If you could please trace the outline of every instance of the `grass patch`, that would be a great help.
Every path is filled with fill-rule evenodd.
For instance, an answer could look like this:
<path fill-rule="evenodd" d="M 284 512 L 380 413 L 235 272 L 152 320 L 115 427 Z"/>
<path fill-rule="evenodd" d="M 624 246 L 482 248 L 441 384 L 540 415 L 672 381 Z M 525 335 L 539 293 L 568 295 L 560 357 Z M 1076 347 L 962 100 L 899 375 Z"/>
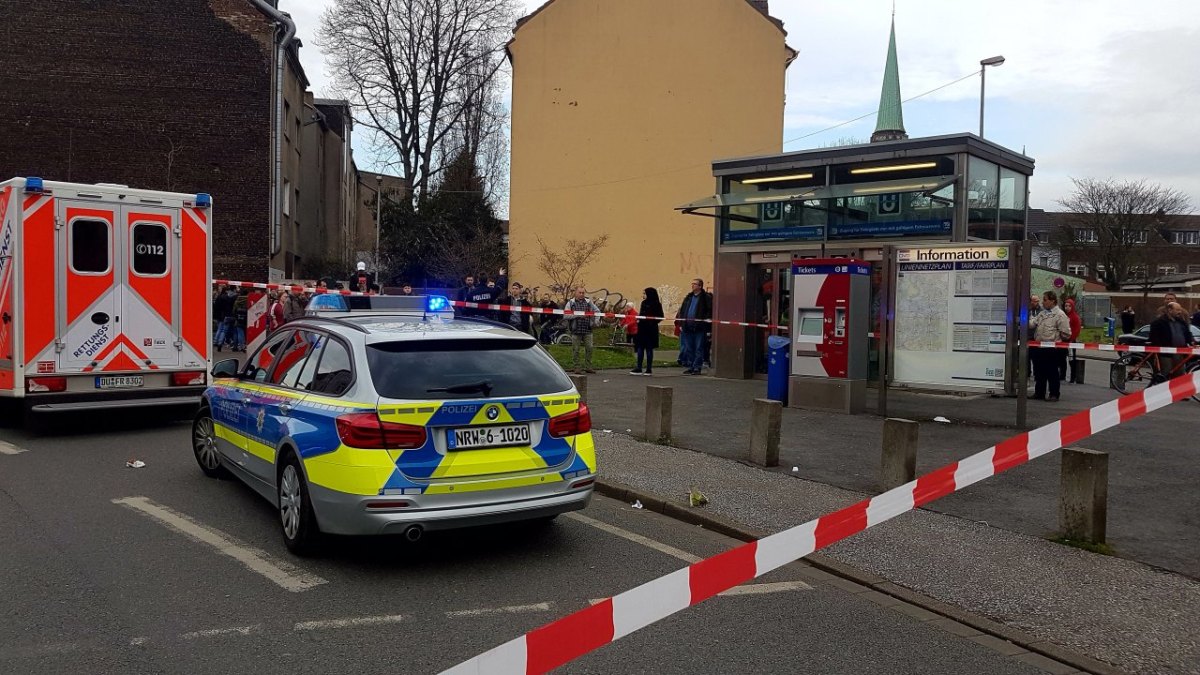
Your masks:
<path fill-rule="evenodd" d="M 1079 540 L 1070 539 L 1065 537 L 1057 537 L 1052 540 L 1060 544 L 1076 548 L 1103 555 L 1112 556 L 1116 555 L 1115 551 L 1110 545 L 1101 543 L 1100 544 Z"/>
<path fill-rule="evenodd" d="M 593 331 L 595 343 L 597 347 L 604 345 L 610 345 L 614 330 L 612 326 L 605 325 L 598 327 Z M 658 349 L 667 350 L 678 350 L 680 347 L 680 342 L 678 337 L 671 335 L 665 335 L 660 332 Z"/>
<path fill-rule="evenodd" d="M 620 369 L 629 370 L 634 367 L 636 359 L 631 349 L 627 348 L 617 348 L 597 345 L 593 352 L 592 364 L 594 369 L 600 370 L 609 369 Z M 572 366 L 572 347 L 568 345 L 549 345 L 547 348 L 552 357 L 565 369 L 570 370 Z M 654 369 L 667 368 L 679 368 L 678 364 L 673 361 L 654 359 Z"/>
<path fill-rule="evenodd" d="M 1077 341 L 1085 343 L 1100 343 L 1111 342 L 1113 341 L 1106 337 L 1104 328 L 1097 327 L 1093 328 L 1083 328 L 1080 333 Z"/>

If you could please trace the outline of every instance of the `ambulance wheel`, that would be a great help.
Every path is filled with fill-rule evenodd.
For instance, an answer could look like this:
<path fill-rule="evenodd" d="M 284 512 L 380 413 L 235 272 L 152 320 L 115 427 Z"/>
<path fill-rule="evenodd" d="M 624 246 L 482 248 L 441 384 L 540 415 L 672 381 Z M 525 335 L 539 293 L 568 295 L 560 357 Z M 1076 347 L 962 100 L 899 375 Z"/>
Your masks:
<path fill-rule="evenodd" d="M 307 485 L 299 461 L 293 451 L 286 449 L 281 454 L 281 460 L 278 482 L 278 505 L 282 531 L 285 545 L 294 555 L 307 556 L 318 552 L 321 541 L 321 534 L 318 528 Z"/>
<path fill-rule="evenodd" d="M 223 478 L 229 476 L 228 471 L 221 463 L 219 449 L 217 445 L 216 428 L 209 409 L 204 406 L 194 418 L 192 432 L 192 444 L 195 457 L 203 473 L 210 478 Z"/>

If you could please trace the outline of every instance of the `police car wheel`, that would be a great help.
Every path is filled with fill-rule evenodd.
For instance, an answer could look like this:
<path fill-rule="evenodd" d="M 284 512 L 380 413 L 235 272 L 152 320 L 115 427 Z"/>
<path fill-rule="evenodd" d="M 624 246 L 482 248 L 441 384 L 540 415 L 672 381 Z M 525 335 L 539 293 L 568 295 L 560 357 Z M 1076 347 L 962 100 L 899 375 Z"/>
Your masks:
<path fill-rule="evenodd" d="M 214 478 L 220 478 L 228 475 L 226 468 L 220 463 L 220 454 L 217 444 L 215 425 L 208 409 L 204 408 L 196 416 L 193 423 L 192 443 L 195 457 L 203 473 L 207 476 Z"/>
<path fill-rule="evenodd" d="M 284 457 L 278 483 L 278 505 L 285 545 L 293 554 L 304 555 L 314 553 L 318 547 L 320 534 L 316 524 L 306 483 L 298 461 L 290 451 Z"/>

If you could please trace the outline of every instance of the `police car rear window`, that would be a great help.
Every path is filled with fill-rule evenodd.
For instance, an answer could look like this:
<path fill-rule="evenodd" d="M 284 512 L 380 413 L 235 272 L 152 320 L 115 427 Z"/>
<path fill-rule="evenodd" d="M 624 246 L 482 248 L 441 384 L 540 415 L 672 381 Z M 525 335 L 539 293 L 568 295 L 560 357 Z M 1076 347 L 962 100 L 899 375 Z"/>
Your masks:
<path fill-rule="evenodd" d="M 367 361 L 376 390 L 382 397 L 396 399 L 436 400 L 543 395 L 557 393 L 570 389 L 572 383 L 555 361 L 533 341 L 519 340 L 478 340 L 464 339 L 392 342 L 367 345 Z M 474 387 L 481 383 L 487 383 L 486 387 Z"/>

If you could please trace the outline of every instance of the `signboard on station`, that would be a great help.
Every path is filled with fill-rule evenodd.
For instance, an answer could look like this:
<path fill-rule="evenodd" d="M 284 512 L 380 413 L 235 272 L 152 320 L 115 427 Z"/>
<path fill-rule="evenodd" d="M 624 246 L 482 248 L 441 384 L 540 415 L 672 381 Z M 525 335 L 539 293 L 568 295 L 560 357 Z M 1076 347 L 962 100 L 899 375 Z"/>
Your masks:
<path fill-rule="evenodd" d="M 893 345 L 893 382 L 900 385 L 934 385 L 941 389 L 969 391 L 1002 391 L 1011 374 L 1006 372 L 1012 311 L 1017 303 L 1013 301 L 1010 280 L 1011 249 L 1007 244 L 948 247 L 896 248 L 895 281 L 895 311 Z"/>

